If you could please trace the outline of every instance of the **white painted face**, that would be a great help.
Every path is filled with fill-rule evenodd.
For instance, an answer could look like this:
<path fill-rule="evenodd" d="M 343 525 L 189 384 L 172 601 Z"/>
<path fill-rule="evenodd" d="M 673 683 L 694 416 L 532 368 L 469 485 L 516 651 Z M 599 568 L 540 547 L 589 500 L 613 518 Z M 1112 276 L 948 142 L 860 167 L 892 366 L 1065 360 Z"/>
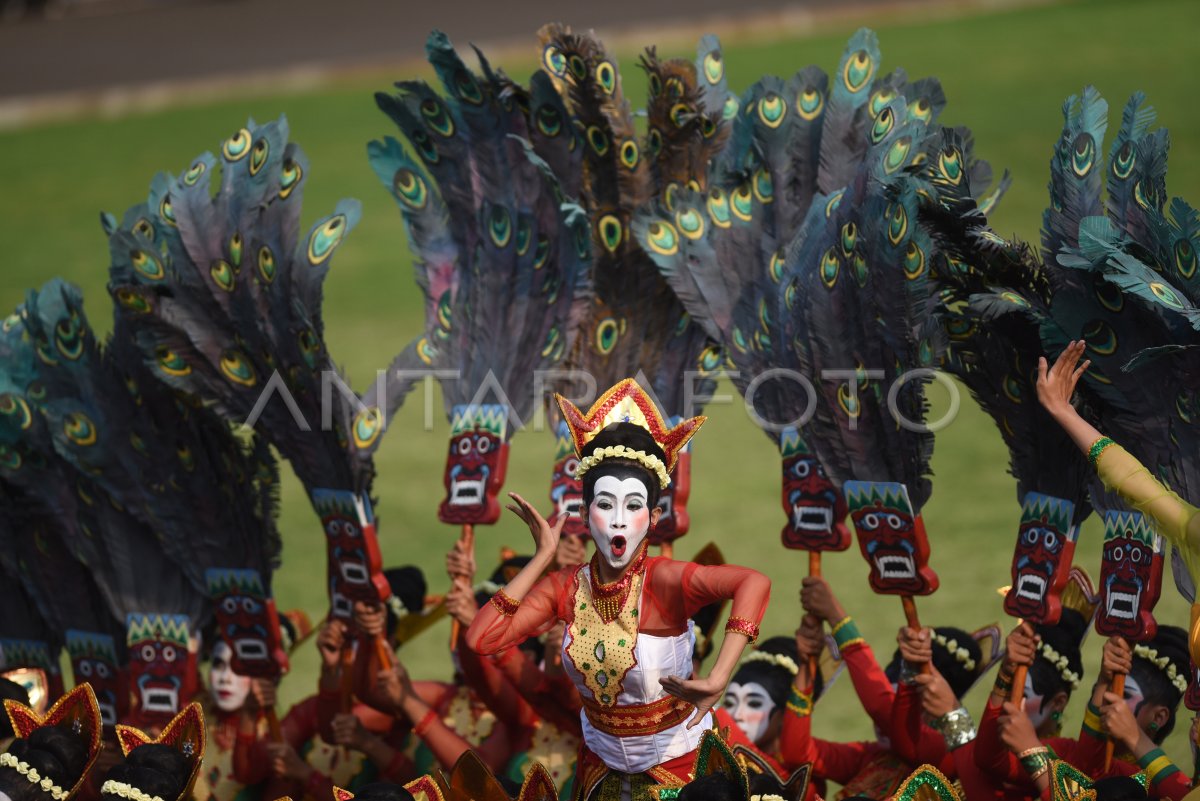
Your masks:
<path fill-rule="evenodd" d="M 236 674 L 232 669 L 230 662 L 232 652 L 226 641 L 220 640 L 214 645 L 210 664 L 209 677 L 210 690 L 217 708 L 224 712 L 232 712 L 241 708 L 244 704 L 251 686 L 251 678 Z"/>
<path fill-rule="evenodd" d="M 728 686 L 724 698 L 723 706 L 749 739 L 759 746 L 769 726 L 771 715 L 776 706 L 764 687 L 756 682 L 749 682 L 742 684 L 731 682 Z"/>
<path fill-rule="evenodd" d="M 1131 712 L 1136 716 L 1138 711 L 1138 707 L 1144 702 L 1145 698 L 1143 691 L 1136 679 L 1130 674 L 1125 676 L 1124 695 L 1124 699 Z"/>
<path fill-rule="evenodd" d="M 1026 673 L 1024 689 L 1025 711 L 1035 729 L 1039 729 L 1052 713 L 1052 709 L 1046 703 L 1044 696 L 1037 694 L 1033 687 L 1031 674 Z"/>
<path fill-rule="evenodd" d="M 610 568 L 620 570 L 629 565 L 647 535 L 651 517 L 647 489 L 644 483 L 636 478 L 617 479 L 614 475 L 600 476 L 595 485 L 593 499 L 589 507 L 589 522 L 591 535 L 602 558 Z"/>

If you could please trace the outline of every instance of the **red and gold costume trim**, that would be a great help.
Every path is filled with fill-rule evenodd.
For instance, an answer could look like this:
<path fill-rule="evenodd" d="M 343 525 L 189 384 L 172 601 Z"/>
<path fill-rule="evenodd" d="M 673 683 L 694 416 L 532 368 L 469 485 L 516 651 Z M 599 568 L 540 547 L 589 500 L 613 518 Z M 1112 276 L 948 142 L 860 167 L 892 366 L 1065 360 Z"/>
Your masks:
<path fill-rule="evenodd" d="M 203 713 L 199 704 L 194 702 L 183 709 L 170 721 L 156 739 L 137 728 L 120 724 L 116 725 L 116 737 L 126 758 L 137 747 L 147 744 L 166 745 L 180 752 L 191 764 L 191 772 L 178 801 L 191 797 L 199 769 L 204 757 L 207 735 Z"/>
<path fill-rule="evenodd" d="M 52 785 L 69 799 L 78 792 L 100 752 L 103 724 L 97 700 L 90 685 L 85 682 L 59 698 L 44 715 L 40 715 L 34 710 L 10 698 L 4 701 L 4 707 L 15 736 L 28 739 L 34 730 L 46 726 L 58 726 L 81 734 L 87 742 L 87 759 L 84 769 L 73 786 L 69 788 L 59 788 L 51 781 Z M 40 788 L 46 789 L 41 783 L 45 777 L 36 782 Z M 22 773 L 30 779 L 27 768 Z M 12 769 L 20 770 L 13 764 Z M 24 764 L 20 759 L 15 761 Z"/>
<path fill-rule="evenodd" d="M 691 704 L 673 696 L 668 695 L 656 701 L 646 704 L 623 706 L 604 706 L 584 698 L 584 709 L 591 724 L 599 731 L 617 737 L 649 735 L 665 731 L 687 720 L 694 709 Z"/>
<path fill-rule="evenodd" d="M 596 610 L 605 624 L 612 623 L 624 607 L 629 596 L 634 577 L 643 573 L 648 545 L 644 540 L 639 551 L 623 577 L 607 585 L 599 580 L 598 566 L 600 562 L 599 552 L 593 553 L 589 573 L 589 579 L 592 598 Z"/>
<path fill-rule="evenodd" d="M 750 643 L 754 643 L 757 639 L 759 635 L 759 627 L 752 621 L 746 618 L 731 616 L 726 623 L 725 630 L 728 633 L 739 633 L 748 637 Z"/>
<path fill-rule="evenodd" d="M 606 587 L 601 584 L 601 592 L 608 593 L 597 598 L 595 594 L 595 564 L 588 581 L 578 581 L 573 603 L 574 617 L 568 629 L 570 640 L 565 652 L 592 695 L 591 704 L 598 707 L 614 707 L 626 676 L 636 663 L 635 651 L 639 626 L 638 608 L 645 571 L 644 549 L 635 566 L 628 571 L 622 580 Z M 605 613 L 611 611 L 616 606 L 616 613 L 607 620 Z"/>
<path fill-rule="evenodd" d="M 511 616 L 515 614 L 519 607 L 520 601 L 513 599 L 505 593 L 501 587 L 491 599 L 491 602 L 502 615 Z"/>

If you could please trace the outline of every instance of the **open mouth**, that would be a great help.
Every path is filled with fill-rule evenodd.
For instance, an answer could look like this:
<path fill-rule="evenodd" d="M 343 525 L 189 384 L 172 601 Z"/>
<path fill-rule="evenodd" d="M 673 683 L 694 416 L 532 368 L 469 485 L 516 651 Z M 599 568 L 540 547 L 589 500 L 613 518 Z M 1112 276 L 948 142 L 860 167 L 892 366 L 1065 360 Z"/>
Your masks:
<path fill-rule="evenodd" d="M 626 550 L 627 545 L 627 541 L 625 537 L 621 535 L 618 535 L 612 538 L 611 544 L 614 557 L 619 558 L 623 556 Z"/>
<path fill-rule="evenodd" d="M 331 604 L 333 616 L 342 619 L 347 619 L 352 617 L 353 605 L 350 599 L 340 592 L 334 591 L 331 594 Z"/>
<path fill-rule="evenodd" d="M 901 579 L 916 578 L 915 565 L 912 557 L 901 555 L 876 555 L 875 560 L 876 566 L 881 576 L 886 579 Z"/>
<path fill-rule="evenodd" d="M 450 491 L 449 505 L 477 505 L 483 501 L 483 480 L 453 480 Z"/>
<path fill-rule="evenodd" d="M 582 500 L 578 497 L 563 497 L 558 500 L 557 510 L 559 515 L 565 515 L 575 517 L 579 516 L 582 506 Z"/>
<path fill-rule="evenodd" d="M 367 584 L 369 577 L 369 573 L 363 564 L 356 562 L 341 561 L 339 564 L 342 577 L 347 583 L 354 584 Z"/>
<path fill-rule="evenodd" d="M 178 689 L 157 687 L 143 687 L 142 696 L 144 710 L 150 712 L 176 713 L 178 709 Z"/>
<path fill-rule="evenodd" d="M 103 726 L 115 726 L 118 721 L 114 702 L 98 700 L 98 705 L 100 712 Z"/>
<path fill-rule="evenodd" d="M 1107 605 L 1106 609 L 1108 617 L 1126 620 L 1134 620 L 1139 606 L 1141 590 L 1134 593 L 1121 592 L 1110 588 L 1107 597 Z"/>
<path fill-rule="evenodd" d="M 672 512 L 672 497 L 664 495 L 658 502 L 657 506 L 660 510 L 661 518 L 667 518 L 671 516 Z"/>
<path fill-rule="evenodd" d="M 829 532 L 832 528 L 833 518 L 833 508 L 825 506 L 813 506 L 793 504 L 792 511 L 793 526 L 796 530 Z"/>
<path fill-rule="evenodd" d="M 1017 597 L 1029 599 L 1035 601 L 1041 601 L 1044 596 L 1046 588 L 1046 581 L 1044 577 L 1029 573 L 1023 573 L 1018 578 L 1016 589 Z"/>
<path fill-rule="evenodd" d="M 265 660 L 268 656 L 266 644 L 262 641 L 257 639 L 239 639 L 234 642 L 234 650 L 239 659 L 251 661 Z"/>

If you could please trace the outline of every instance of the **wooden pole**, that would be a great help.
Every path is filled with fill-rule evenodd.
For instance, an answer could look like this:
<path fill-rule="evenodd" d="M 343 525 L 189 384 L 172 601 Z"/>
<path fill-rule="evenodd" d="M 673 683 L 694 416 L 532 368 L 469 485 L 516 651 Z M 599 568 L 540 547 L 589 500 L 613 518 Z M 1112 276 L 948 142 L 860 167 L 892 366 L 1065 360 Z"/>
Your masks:
<path fill-rule="evenodd" d="M 821 576 L 821 551 L 808 551 L 809 575 L 819 577 Z M 815 655 L 809 657 L 808 663 L 810 681 L 815 682 L 819 666 L 819 657 Z"/>
<path fill-rule="evenodd" d="M 921 626 L 913 597 L 905 595 L 901 597 L 908 627 L 920 632 Z M 925 662 L 921 667 L 921 674 L 929 674 L 931 671 L 931 665 Z"/>
<path fill-rule="evenodd" d="M 278 743 L 284 743 L 279 720 L 275 710 L 272 706 L 265 711 L 266 719 L 268 724 L 270 737 L 273 742 Z"/>
<path fill-rule="evenodd" d="M 1019 706 L 1024 697 L 1024 688 L 1028 667 L 1025 665 L 1018 665 L 1014 672 L 1009 700 L 1014 704 Z"/>
<path fill-rule="evenodd" d="M 1110 691 L 1123 699 L 1125 680 L 1125 674 L 1121 673 L 1117 673 L 1112 678 L 1109 688 Z M 1105 753 L 1104 770 L 1106 774 L 1109 771 L 1114 753 L 1114 747 L 1115 743 L 1110 734 L 1108 738 L 1105 749 Z"/>

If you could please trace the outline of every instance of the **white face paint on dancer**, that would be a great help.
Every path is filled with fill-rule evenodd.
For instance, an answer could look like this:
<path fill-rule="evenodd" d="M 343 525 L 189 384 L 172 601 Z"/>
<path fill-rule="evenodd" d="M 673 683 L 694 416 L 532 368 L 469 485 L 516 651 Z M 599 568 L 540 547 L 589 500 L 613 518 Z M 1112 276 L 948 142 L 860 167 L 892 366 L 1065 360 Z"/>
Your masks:
<path fill-rule="evenodd" d="M 1036 693 L 1033 686 L 1031 673 L 1026 672 L 1024 689 L 1025 711 L 1035 729 L 1039 729 L 1049 717 L 1053 711 L 1047 703 L 1045 697 Z"/>
<path fill-rule="evenodd" d="M 233 653 L 225 641 L 221 640 L 214 644 L 209 673 L 210 690 L 217 708 L 223 712 L 234 712 L 244 705 L 251 686 L 251 678 L 237 674 L 233 671 L 230 661 Z"/>
<path fill-rule="evenodd" d="M 1146 700 L 1142 689 L 1136 679 L 1131 675 L 1126 675 L 1125 679 L 1124 694 L 1124 699 L 1131 712 L 1137 717 L 1138 707 Z"/>
<path fill-rule="evenodd" d="M 728 686 L 724 698 L 723 706 L 748 738 L 758 746 L 769 726 L 772 713 L 776 706 L 766 689 L 756 681 L 743 684 L 732 682 Z"/>
<path fill-rule="evenodd" d="M 610 568 L 621 570 L 630 564 L 647 535 L 651 521 L 651 509 L 647 503 L 648 495 L 646 485 L 637 478 L 619 478 L 606 474 L 596 481 L 593 499 L 589 507 L 590 532 L 601 557 Z"/>

